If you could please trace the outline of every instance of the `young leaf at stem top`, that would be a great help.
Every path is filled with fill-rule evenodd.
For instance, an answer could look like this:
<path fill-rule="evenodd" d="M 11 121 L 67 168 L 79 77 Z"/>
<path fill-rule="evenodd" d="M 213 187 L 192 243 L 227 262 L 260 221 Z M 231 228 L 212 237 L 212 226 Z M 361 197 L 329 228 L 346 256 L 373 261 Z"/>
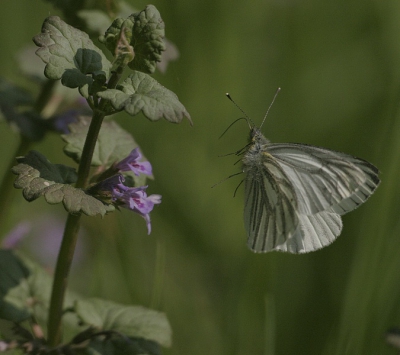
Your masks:
<path fill-rule="evenodd" d="M 128 65 L 131 69 L 140 71 L 151 74 L 155 71 L 157 62 L 161 62 L 161 54 L 165 49 L 165 44 L 163 39 L 165 35 L 164 27 L 164 23 L 156 7 L 152 5 L 148 5 L 144 10 L 131 15 L 125 20 L 121 18 L 116 19 L 107 30 L 104 36 L 100 36 L 99 40 L 104 43 L 113 55 L 117 57 L 119 55 L 118 46 L 121 46 L 121 32 L 123 32 L 127 42 L 133 49 L 134 58 L 130 61 Z"/>
<path fill-rule="evenodd" d="M 92 94 L 92 87 L 99 88 L 108 79 L 110 72 L 111 64 L 107 59 L 100 49 L 95 46 L 87 34 L 65 23 L 58 16 L 50 16 L 44 22 L 42 28 L 42 32 L 32 39 L 39 48 L 35 53 L 46 63 L 45 74 L 47 78 L 55 80 L 61 79 L 62 85 L 72 88 L 78 87 L 81 95 L 87 98 Z"/>

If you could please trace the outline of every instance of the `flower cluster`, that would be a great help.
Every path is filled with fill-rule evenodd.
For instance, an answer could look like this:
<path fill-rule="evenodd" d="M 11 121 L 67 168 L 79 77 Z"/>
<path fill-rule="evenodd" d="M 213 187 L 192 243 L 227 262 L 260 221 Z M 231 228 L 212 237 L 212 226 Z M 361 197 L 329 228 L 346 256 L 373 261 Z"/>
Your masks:
<path fill-rule="evenodd" d="M 142 156 L 138 148 L 134 148 L 128 156 L 119 162 L 113 165 L 113 168 L 118 171 L 118 173 L 105 179 L 94 186 L 91 190 L 96 192 L 100 195 L 107 195 L 111 194 L 111 202 L 116 206 L 126 208 L 138 214 L 144 218 L 147 224 L 148 234 L 150 234 L 151 230 L 150 213 L 153 209 L 155 204 L 161 204 L 161 195 L 155 194 L 148 196 L 146 192 L 147 186 L 131 187 L 124 185 L 125 179 L 121 172 L 131 171 L 136 175 L 143 174 L 151 176 L 152 174 L 152 168 L 150 163 L 146 161 L 142 162 L 140 160 Z"/>

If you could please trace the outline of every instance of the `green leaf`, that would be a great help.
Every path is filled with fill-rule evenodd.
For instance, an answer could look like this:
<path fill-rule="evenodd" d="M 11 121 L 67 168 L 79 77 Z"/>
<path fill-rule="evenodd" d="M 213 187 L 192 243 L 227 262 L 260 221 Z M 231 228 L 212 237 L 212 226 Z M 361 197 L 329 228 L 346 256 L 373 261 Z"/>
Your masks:
<path fill-rule="evenodd" d="M 147 74 L 136 71 L 127 78 L 115 89 L 111 89 L 98 93 L 98 96 L 111 102 L 113 108 L 119 111 L 124 110 L 129 114 L 133 116 L 142 111 L 145 116 L 152 121 L 155 121 L 164 118 L 170 122 L 174 123 L 178 123 L 182 121 L 183 117 L 187 117 L 192 125 L 192 122 L 189 114 L 176 95 L 172 91 L 168 90 Z"/>
<path fill-rule="evenodd" d="M 54 177 L 59 178 L 64 181 L 70 180 L 71 174 L 70 168 L 59 165 L 54 165 L 47 161 L 43 162 L 43 158 L 35 153 L 34 157 L 40 157 L 35 160 L 30 158 L 26 160 L 38 168 L 36 168 L 30 165 L 23 163 L 18 164 L 12 168 L 12 172 L 18 176 L 14 183 L 14 187 L 22 189 L 24 198 L 28 201 L 33 201 L 43 195 L 45 199 L 49 204 L 57 204 L 62 202 L 65 208 L 69 213 L 76 214 L 81 212 L 89 216 L 93 216 L 99 214 L 103 217 L 106 213 L 114 210 L 114 206 L 110 205 L 104 205 L 101 201 L 90 195 L 86 194 L 84 190 L 75 188 L 70 185 L 61 183 L 51 180 L 42 177 L 42 171 L 44 176 Z M 20 161 L 26 158 L 19 158 Z"/>
<path fill-rule="evenodd" d="M 13 252 L 9 250 L 0 250 L 0 318 L 15 322 L 20 322 L 28 318 L 30 314 L 28 307 L 21 307 L 19 298 L 18 300 L 9 297 L 9 293 L 13 293 L 18 286 L 25 283 L 27 278 L 30 276 L 30 270 L 17 258 L 16 258 Z"/>
<path fill-rule="evenodd" d="M 0 107 L 7 106 L 14 107 L 27 105 L 26 106 L 32 105 L 34 101 L 31 93 L 11 83 L 4 79 L 5 78 L 0 77 Z"/>
<path fill-rule="evenodd" d="M 94 299 L 77 300 L 74 307 L 76 313 L 83 323 L 94 327 L 100 330 L 108 330 L 115 331 L 130 337 L 142 338 L 156 342 L 165 347 L 170 347 L 172 340 L 172 331 L 168 321 L 164 313 L 138 306 L 128 306 L 115 303 L 110 301 L 92 298 Z"/>
<path fill-rule="evenodd" d="M 77 179 L 77 174 L 75 169 L 61 164 L 52 164 L 45 156 L 40 153 L 36 151 L 32 150 L 25 156 L 15 158 L 19 162 L 30 166 L 40 172 L 40 177 L 44 179 L 52 181 L 56 183 L 65 183 L 63 184 L 75 183 Z"/>
<path fill-rule="evenodd" d="M 17 129 L 20 134 L 32 141 L 38 141 L 43 138 L 47 130 L 46 123 L 39 114 L 32 110 L 33 103 L 34 101 L 31 94 L 25 90 L 8 82 L 4 79 L 0 77 L 0 114 L 12 127 Z"/>
<path fill-rule="evenodd" d="M 119 161 L 128 156 L 131 151 L 138 146 L 131 134 L 123 129 L 115 121 L 104 121 L 101 127 L 94 151 L 92 162 L 92 166 L 103 166 L 107 168 L 114 163 Z M 79 163 L 82 154 L 83 148 L 91 118 L 86 116 L 80 116 L 78 121 L 69 125 L 70 133 L 61 136 L 67 144 L 64 148 L 65 154 Z M 143 186 L 146 182 L 146 175 L 137 176 L 133 174 L 129 174 L 134 180 L 136 186 Z M 146 160 L 144 156 L 142 160 Z"/>
<path fill-rule="evenodd" d="M 91 91 L 94 82 L 104 83 L 109 76 L 111 65 L 100 49 L 95 46 L 87 34 L 70 26 L 64 22 L 57 16 L 50 16 L 44 22 L 42 28 L 42 32 L 33 38 L 36 45 L 40 47 L 35 53 L 46 63 L 45 74 L 47 78 L 55 80 L 61 79 L 62 84 L 68 87 L 73 88 L 79 87 L 80 94 L 87 98 Z"/>
<path fill-rule="evenodd" d="M 53 280 L 49 273 L 40 266 L 25 256 L 18 252 L 7 250 L 0 250 L 0 318 L 6 319 L 15 322 L 20 322 L 33 315 L 40 323 L 42 327 L 47 324 L 48 308 Z M 63 317 L 64 325 L 69 333 L 76 333 L 81 330 L 78 325 L 76 316 L 69 314 Z M 66 295 L 64 306 L 67 308 L 72 307 L 78 296 L 68 291 Z"/>
<path fill-rule="evenodd" d="M 105 340 L 96 339 L 91 341 L 83 354 L 92 355 L 161 355 L 161 350 L 159 345 L 155 342 L 139 338 L 113 338 L 109 339 L 103 339 Z"/>
<path fill-rule="evenodd" d="M 121 32 L 125 32 L 124 33 L 128 42 L 133 48 L 134 54 L 134 59 L 127 65 L 132 69 L 142 71 L 146 73 L 152 73 L 155 71 L 157 62 L 161 61 L 161 53 L 166 49 L 163 40 L 165 34 L 164 27 L 164 23 L 156 7 L 152 5 L 148 5 L 144 10 L 131 15 L 125 20 L 117 18 L 107 30 L 104 36 L 99 37 L 100 42 L 104 43 L 113 55 L 116 55 L 116 50 L 120 42 Z"/>

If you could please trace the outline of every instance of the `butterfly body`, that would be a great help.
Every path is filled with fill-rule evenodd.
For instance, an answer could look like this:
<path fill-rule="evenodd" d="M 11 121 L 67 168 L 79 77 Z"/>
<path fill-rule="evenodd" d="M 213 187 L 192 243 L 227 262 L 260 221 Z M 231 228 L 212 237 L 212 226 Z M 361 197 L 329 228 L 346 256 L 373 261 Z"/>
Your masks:
<path fill-rule="evenodd" d="M 244 150 L 242 161 L 245 178 L 245 202 L 244 215 L 245 227 L 248 237 L 248 246 L 253 252 L 283 251 L 293 253 L 304 253 L 319 249 L 333 242 L 339 235 L 342 229 L 341 215 L 353 210 L 368 199 L 380 182 L 377 168 L 364 160 L 342 153 L 309 145 L 288 143 L 278 144 L 270 143 L 262 134 L 258 128 L 252 127 L 250 134 L 250 141 Z M 242 149 L 238 155 L 243 153 Z"/>

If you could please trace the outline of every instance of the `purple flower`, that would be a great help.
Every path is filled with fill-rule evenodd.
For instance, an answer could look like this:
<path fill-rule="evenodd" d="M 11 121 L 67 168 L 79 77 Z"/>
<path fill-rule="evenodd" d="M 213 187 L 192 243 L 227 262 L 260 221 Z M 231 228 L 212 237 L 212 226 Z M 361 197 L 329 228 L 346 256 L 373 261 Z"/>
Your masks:
<path fill-rule="evenodd" d="M 150 212 L 154 209 L 154 205 L 161 203 L 161 195 L 154 194 L 149 196 L 146 193 L 147 186 L 135 187 L 128 187 L 123 184 L 124 178 L 121 174 L 117 174 L 100 182 L 90 189 L 98 195 L 106 195 L 105 191 L 111 192 L 111 201 L 117 206 L 126 208 L 138 214 L 144 218 L 147 224 L 148 234 L 152 233 L 151 232 Z"/>
<path fill-rule="evenodd" d="M 115 200 L 121 203 L 121 207 L 127 208 L 140 215 L 145 219 L 147 225 L 148 233 L 149 235 L 151 232 L 151 228 L 150 213 L 153 209 L 155 204 L 161 204 L 161 195 L 153 195 L 147 196 L 146 192 L 147 186 L 137 187 L 127 187 L 122 184 L 118 184 L 113 190 L 113 196 Z"/>
<path fill-rule="evenodd" d="M 115 165 L 115 168 L 122 172 L 127 171 L 132 171 L 137 177 L 139 174 L 143 174 L 151 176 L 152 174 L 152 168 L 151 163 L 147 161 L 141 162 L 142 155 L 138 147 L 133 149 L 129 155 L 125 158 Z"/>

